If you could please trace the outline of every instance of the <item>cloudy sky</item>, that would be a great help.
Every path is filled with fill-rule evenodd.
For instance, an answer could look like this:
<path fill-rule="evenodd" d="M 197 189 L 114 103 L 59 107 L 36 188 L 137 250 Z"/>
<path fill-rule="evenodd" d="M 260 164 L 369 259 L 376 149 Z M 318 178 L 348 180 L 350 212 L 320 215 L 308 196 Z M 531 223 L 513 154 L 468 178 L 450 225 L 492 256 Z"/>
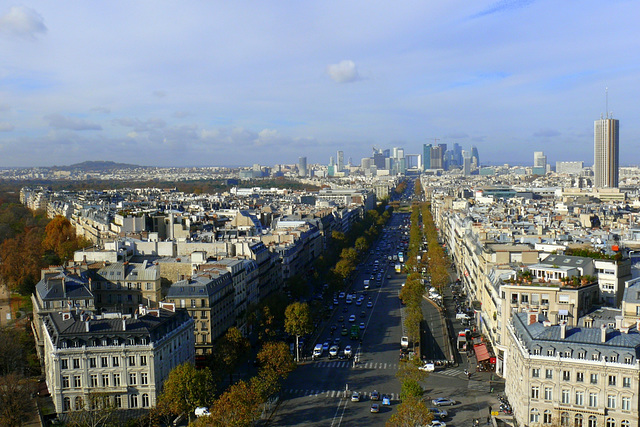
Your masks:
<path fill-rule="evenodd" d="M 356 163 L 371 153 L 371 147 L 403 147 L 406 153 L 418 153 L 425 142 L 478 146 L 482 163 L 533 163 L 533 151 L 544 151 L 549 161 L 578 160 L 593 163 L 593 123 L 605 110 L 605 87 L 609 94 L 609 109 L 620 122 L 621 164 L 640 164 L 640 3 L 636 0 L 559 0 L 335 1 L 150 1 L 66 2 L 28 1 L 20 3 L 1 2 L 0 11 L 0 166 L 39 166 L 62 165 L 89 160 L 108 160 L 145 165 L 182 166 L 296 163 L 299 156 L 307 156 L 309 163 L 327 163 L 339 148 Z"/>

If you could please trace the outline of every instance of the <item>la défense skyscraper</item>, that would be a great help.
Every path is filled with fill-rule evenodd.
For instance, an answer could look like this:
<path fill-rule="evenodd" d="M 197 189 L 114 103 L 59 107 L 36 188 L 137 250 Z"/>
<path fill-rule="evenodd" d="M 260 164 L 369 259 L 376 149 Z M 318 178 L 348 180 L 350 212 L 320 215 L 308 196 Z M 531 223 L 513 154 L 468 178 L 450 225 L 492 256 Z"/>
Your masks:
<path fill-rule="evenodd" d="M 619 121 L 608 117 L 602 119 L 594 121 L 594 186 L 597 188 L 614 188 L 618 187 L 619 173 Z"/>

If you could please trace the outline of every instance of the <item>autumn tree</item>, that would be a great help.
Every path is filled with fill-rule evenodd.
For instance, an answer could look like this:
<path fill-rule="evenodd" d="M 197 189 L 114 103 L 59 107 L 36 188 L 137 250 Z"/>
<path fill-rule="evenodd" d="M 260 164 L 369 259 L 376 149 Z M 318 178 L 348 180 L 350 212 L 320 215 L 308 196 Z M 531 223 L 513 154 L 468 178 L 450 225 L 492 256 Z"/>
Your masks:
<path fill-rule="evenodd" d="M 100 427 L 114 425 L 116 424 L 115 414 L 117 409 L 113 402 L 109 393 L 103 392 L 98 393 L 89 393 L 85 405 L 81 410 L 73 411 L 68 414 L 67 426 L 71 427 Z"/>
<path fill-rule="evenodd" d="M 52 251 L 58 258 L 62 262 L 66 261 L 72 258 L 74 252 L 84 246 L 91 245 L 85 238 L 77 238 L 74 229 L 69 220 L 62 216 L 58 215 L 51 220 L 45 229 L 45 236 L 42 245 L 44 250 Z"/>
<path fill-rule="evenodd" d="M 30 401 L 33 388 L 32 384 L 25 378 L 17 373 L 11 373 L 6 375 L 0 376 L 0 425 L 8 427 L 14 427 L 22 426 L 24 420 L 28 417 L 28 413 L 31 412 L 31 406 L 25 403 Z"/>
<path fill-rule="evenodd" d="M 420 399 L 416 397 L 407 397 L 397 406 L 397 412 L 392 415 L 387 422 L 385 426 L 392 427 L 411 427 L 429 425 L 433 419 L 433 415 Z"/>
<path fill-rule="evenodd" d="M 263 346 L 257 356 L 259 362 L 261 367 L 257 376 L 252 378 L 252 385 L 260 394 L 264 400 L 279 391 L 283 380 L 297 367 L 285 342 L 266 342 Z"/>
<path fill-rule="evenodd" d="M 163 391 L 158 400 L 172 412 L 177 415 L 185 413 L 191 414 L 198 406 L 207 406 L 212 401 L 214 394 L 214 387 L 213 378 L 210 370 L 207 368 L 197 370 L 192 363 L 184 363 L 174 368 L 169 374 L 163 386 Z"/>
<path fill-rule="evenodd" d="M 0 246 L 0 275 L 11 291 L 18 291 L 23 294 L 27 294 L 32 293 L 35 285 L 40 279 L 40 269 L 44 267 L 43 260 L 43 252 L 41 243 L 42 239 L 42 230 L 37 228 L 30 228 L 13 238 L 5 240 Z"/>
<path fill-rule="evenodd" d="M 206 417 L 201 417 L 194 425 L 198 427 L 213 426 L 222 426 L 245 427 L 252 426 L 260 415 L 260 406 L 263 401 L 257 390 L 251 384 L 241 380 L 237 383 L 233 385 L 218 398 L 213 403 L 209 409 L 210 415 Z"/>
<path fill-rule="evenodd" d="M 214 366 L 219 370 L 229 375 L 229 384 L 233 383 L 232 376 L 239 364 L 244 361 L 250 349 L 250 343 L 248 339 L 243 336 L 239 329 L 235 327 L 231 327 L 220 339 L 216 345 L 216 349 L 214 359 Z"/>
<path fill-rule="evenodd" d="M 285 311 L 285 331 L 290 334 L 296 336 L 296 361 L 299 361 L 299 337 L 307 334 L 313 331 L 313 321 L 308 303 L 294 302 L 287 307 Z"/>

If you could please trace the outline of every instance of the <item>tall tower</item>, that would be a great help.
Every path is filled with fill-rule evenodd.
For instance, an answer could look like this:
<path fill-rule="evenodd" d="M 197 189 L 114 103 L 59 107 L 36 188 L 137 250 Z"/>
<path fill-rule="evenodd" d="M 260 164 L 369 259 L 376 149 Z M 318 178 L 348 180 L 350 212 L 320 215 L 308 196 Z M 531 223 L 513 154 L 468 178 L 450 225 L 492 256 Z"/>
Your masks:
<path fill-rule="evenodd" d="M 337 151 L 337 171 L 342 171 L 344 168 L 344 152 L 342 151 Z"/>
<path fill-rule="evenodd" d="M 307 157 L 299 157 L 298 171 L 298 175 L 301 177 L 306 177 L 307 175 Z"/>
<path fill-rule="evenodd" d="M 606 118 L 602 118 L 594 122 L 594 184 L 595 188 L 614 188 L 618 187 L 619 175 L 619 120 L 610 118 L 608 112 Z"/>
<path fill-rule="evenodd" d="M 425 171 L 431 168 L 431 151 L 432 145 L 430 144 L 423 144 L 423 154 L 422 159 L 423 167 L 423 171 Z"/>

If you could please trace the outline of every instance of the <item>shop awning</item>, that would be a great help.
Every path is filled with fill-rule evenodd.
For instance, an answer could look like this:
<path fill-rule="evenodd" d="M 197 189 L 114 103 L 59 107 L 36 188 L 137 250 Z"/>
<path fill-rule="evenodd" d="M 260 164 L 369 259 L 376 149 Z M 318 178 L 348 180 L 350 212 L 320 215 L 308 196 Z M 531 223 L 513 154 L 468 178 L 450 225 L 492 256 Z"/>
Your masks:
<path fill-rule="evenodd" d="M 485 344 L 478 344 L 474 346 L 474 350 L 476 355 L 476 358 L 478 362 L 486 360 L 490 358 L 491 357 L 487 349 Z"/>

